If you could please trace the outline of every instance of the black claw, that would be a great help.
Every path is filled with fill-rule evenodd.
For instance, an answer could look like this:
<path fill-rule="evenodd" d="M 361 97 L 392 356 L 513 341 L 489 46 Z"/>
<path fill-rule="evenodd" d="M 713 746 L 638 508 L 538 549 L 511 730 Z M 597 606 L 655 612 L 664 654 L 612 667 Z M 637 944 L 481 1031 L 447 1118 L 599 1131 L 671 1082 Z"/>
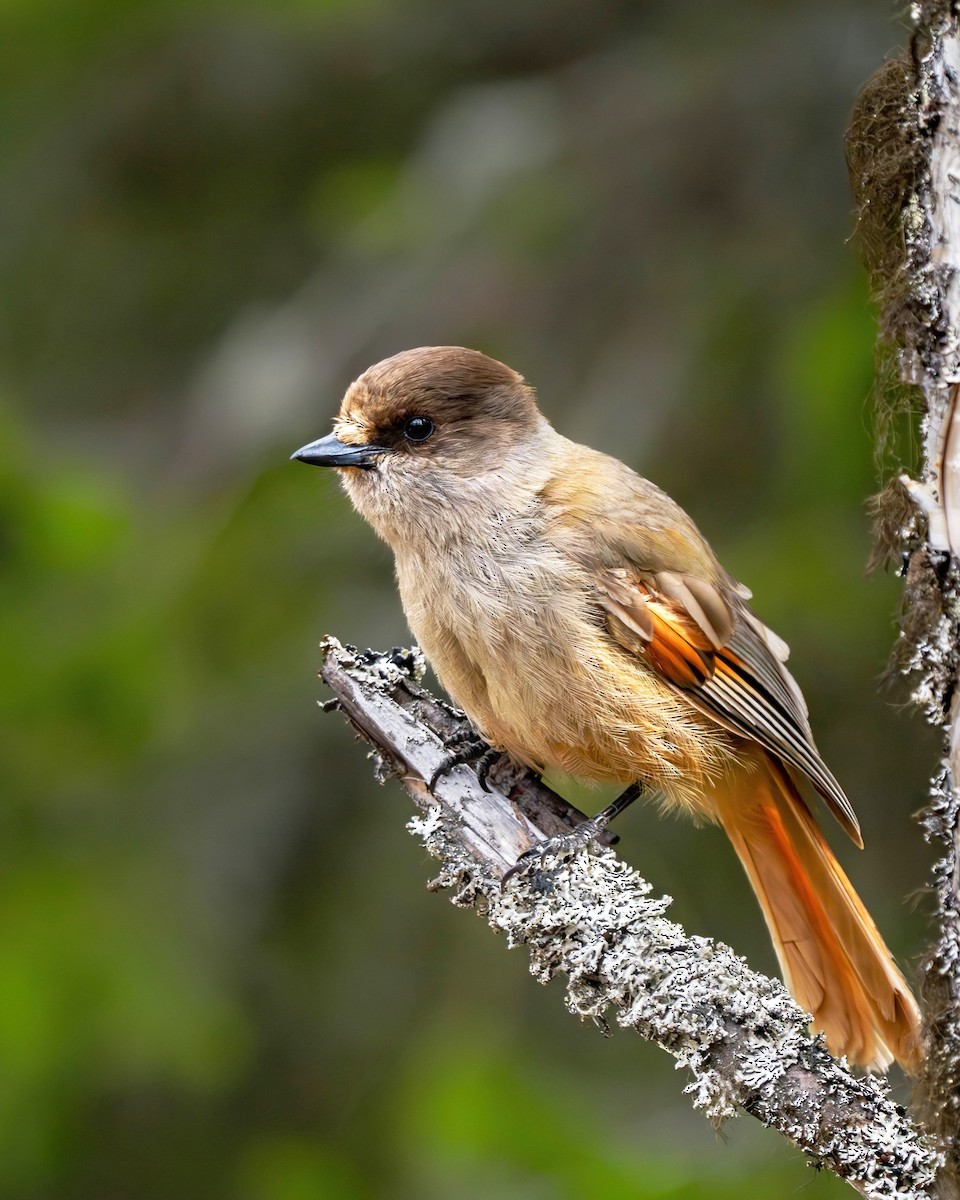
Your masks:
<path fill-rule="evenodd" d="M 491 790 L 487 782 L 487 778 L 492 767 L 501 757 L 500 752 L 488 746 L 481 755 L 476 765 L 475 769 L 480 787 L 488 794 Z"/>
<path fill-rule="evenodd" d="M 522 871 L 530 860 L 537 857 L 541 857 L 541 849 L 550 839 L 546 839 L 536 844 L 521 854 L 511 868 L 509 868 L 502 878 L 501 883 L 501 891 L 511 878 Z"/>
<path fill-rule="evenodd" d="M 433 772 L 428 783 L 428 788 L 432 790 L 440 778 L 459 765 L 471 762 L 479 756 L 481 764 L 491 748 L 471 730 L 460 730 L 443 740 L 443 746 L 450 751 Z"/>
<path fill-rule="evenodd" d="M 467 760 L 462 758 L 457 754 L 450 754 L 445 756 L 433 772 L 428 782 L 428 789 L 432 791 L 441 777 L 449 773 L 454 767 Z"/>

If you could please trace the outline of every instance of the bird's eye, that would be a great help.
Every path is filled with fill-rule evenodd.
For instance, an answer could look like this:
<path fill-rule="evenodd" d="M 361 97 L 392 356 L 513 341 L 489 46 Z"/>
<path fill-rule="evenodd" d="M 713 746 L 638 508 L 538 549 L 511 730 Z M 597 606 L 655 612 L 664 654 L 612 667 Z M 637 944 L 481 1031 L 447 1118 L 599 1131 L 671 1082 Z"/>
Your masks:
<path fill-rule="evenodd" d="M 409 441 L 417 443 L 423 442 L 431 436 L 435 429 L 434 423 L 430 418 L 422 416 L 411 416 L 404 421 L 403 431 L 405 436 Z"/>

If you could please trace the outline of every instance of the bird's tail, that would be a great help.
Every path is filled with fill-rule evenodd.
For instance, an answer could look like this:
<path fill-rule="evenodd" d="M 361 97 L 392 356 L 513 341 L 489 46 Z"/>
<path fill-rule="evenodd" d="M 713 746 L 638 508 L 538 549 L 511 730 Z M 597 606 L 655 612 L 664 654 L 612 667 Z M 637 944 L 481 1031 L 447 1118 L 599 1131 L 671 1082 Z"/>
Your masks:
<path fill-rule="evenodd" d="M 812 1014 L 815 1028 L 823 1032 L 832 1053 L 869 1068 L 884 1070 L 894 1058 L 908 1071 L 916 1071 L 920 1057 L 918 1009 L 915 1000 L 871 918 L 824 839 L 808 807 L 784 766 L 759 749 L 755 770 L 734 772 L 716 794 L 719 820 L 733 844 L 761 904 L 786 983 L 800 1005 Z"/>

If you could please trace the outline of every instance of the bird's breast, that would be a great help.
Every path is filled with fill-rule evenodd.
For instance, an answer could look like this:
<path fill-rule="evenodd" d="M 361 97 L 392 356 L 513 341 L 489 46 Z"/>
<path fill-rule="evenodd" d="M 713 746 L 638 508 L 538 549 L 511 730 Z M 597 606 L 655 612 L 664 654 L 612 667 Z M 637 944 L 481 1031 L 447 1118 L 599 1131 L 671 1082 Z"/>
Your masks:
<path fill-rule="evenodd" d="M 489 739 L 517 750 L 519 726 L 529 738 L 529 726 L 553 700 L 554 683 L 569 674 L 571 660 L 594 620 L 585 586 L 576 579 L 572 567 L 522 527 L 496 526 L 483 536 L 419 553 L 409 552 L 396 556 L 400 592 L 411 628 L 448 691 Z"/>
<path fill-rule="evenodd" d="M 555 470 L 558 437 L 545 425 L 541 452 L 532 461 L 528 452 L 506 457 L 496 469 L 458 479 L 455 490 L 446 476 L 424 473 L 413 505 L 407 492 L 399 492 L 399 506 L 382 530 L 394 550 L 400 594 L 411 629 L 449 693 L 493 744 L 501 745 L 527 761 L 538 758 L 530 748 L 540 741 L 537 731 L 543 714 L 585 635 L 590 636 L 600 617 L 584 571 L 549 539 L 550 514 L 542 496 Z"/>

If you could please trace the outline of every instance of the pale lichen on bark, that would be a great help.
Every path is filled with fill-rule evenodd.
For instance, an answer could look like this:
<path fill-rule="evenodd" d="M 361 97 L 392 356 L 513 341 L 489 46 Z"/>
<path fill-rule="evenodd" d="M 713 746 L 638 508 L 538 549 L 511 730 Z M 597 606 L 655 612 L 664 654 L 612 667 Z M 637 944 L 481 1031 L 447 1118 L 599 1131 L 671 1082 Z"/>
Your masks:
<path fill-rule="evenodd" d="M 503 791 L 483 792 L 472 768 L 461 765 L 429 790 L 426 783 L 445 754 L 440 738 L 454 732 L 462 717 L 421 689 L 418 674 L 422 661 L 415 651 L 358 652 L 327 638 L 322 675 L 355 728 L 372 744 L 379 763 L 393 770 L 421 810 L 409 826 L 442 865 L 432 887 L 450 889 L 454 903 L 477 910 L 511 947 L 526 946 L 533 975 L 543 983 L 558 975 L 566 978 L 566 1005 L 573 1015 L 605 1025 L 607 1017 L 665 1048 L 692 1077 L 686 1092 L 718 1124 L 743 1109 L 791 1140 L 816 1164 L 837 1173 L 865 1197 L 928 1197 L 938 1158 L 891 1096 L 885 1079 L 855 1076 L 807 1032 L 808 1019 L 780 982 L 755 973 L 728 946 L 688 934 L 665 915 L 670 904 L 609 848 L 595 847 L 533 864 L 503 885 L 503 877 L 529 843 L 572 826 L 582 816 L 534 778 L 509 772 L 497 780 Z"/>

